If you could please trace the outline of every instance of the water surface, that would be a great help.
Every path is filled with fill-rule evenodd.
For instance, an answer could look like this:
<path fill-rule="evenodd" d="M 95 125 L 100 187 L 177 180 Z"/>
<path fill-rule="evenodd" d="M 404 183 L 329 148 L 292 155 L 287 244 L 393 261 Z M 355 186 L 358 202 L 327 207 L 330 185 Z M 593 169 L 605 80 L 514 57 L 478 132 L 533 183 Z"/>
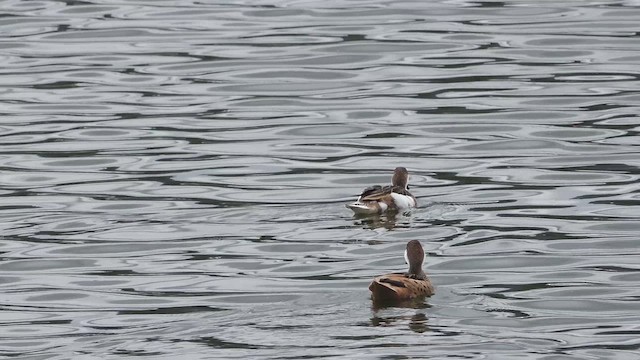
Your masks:
<path fill-rule="evenodd" d="M 147 357 L 294 359 L 304 358 L 633 359 L 640 357 L 640 256 L 639 44 L 640 3 L 633 1 L 301 1 L 37 1 L 5 0 L 0 17 L 0 252 L 0 355 L 36 359 Z M 401 252 L 409 239 L 420 239 L 428 253 L 426 268 L 436 286 L 436 296 L 404 307 L 373 308 L 366 288 L 373 275 L 405 269 Z M 420 207 L 409 214 L 357 219 L 343 206 L 368 185 L 387 182 L 395 166 L 407 166 Z"/>

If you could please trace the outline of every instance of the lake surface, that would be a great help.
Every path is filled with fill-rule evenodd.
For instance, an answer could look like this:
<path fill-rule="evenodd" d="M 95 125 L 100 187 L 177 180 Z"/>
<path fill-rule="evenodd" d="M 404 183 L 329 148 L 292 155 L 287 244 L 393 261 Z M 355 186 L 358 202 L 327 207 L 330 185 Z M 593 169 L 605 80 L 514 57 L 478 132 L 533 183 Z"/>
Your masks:
<path fill-rule="evenodd" d="M 0 356 L 30 359 L 83 359 L 143 356 L 160 359 L 439 358 L 464 359 L 639 359 L 640 351 L 640 1 L 405 1 L 401 0 L 253 1 L 6 1 L 2 2 L 0 26 Z M 428 254 L 425 267 L 436 287 L 436 296 L 407 305 L 381 308 L 372 306 L 367 287 L 374 275 L 406 269 L 402 254 L 408 240 L 419 238 Z M 409 214 L 356 219 L 345 206 L 366 186 L 387 182 L 396 165 L 409 168 L 411 189 L 421 205 Z"/>

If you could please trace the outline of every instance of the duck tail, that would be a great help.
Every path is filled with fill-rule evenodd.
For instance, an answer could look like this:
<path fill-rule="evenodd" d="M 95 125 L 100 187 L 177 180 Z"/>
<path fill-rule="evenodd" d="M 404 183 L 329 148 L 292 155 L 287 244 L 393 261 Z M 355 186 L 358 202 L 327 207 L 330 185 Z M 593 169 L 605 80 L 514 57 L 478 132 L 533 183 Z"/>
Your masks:
<path fill-rule="evenodd" d="M 389 285 L 382 282 L 381 283 L 378 279 L 374 279 L 369 286 L 369 290 L 371 291 L 373 300 L 378 302 L 395 301 L 400 299 L 399 295 L 393 287 L 387 286 Z"/>
<path fill-rule="evenodd" d="M 379 209 L 377 207 L 362 203 L 358 202 L 353 202 L 355 203 L 351 203 L 344 205 L 348 208 L 357 214 L 375 214 L 379 213 Z"/>

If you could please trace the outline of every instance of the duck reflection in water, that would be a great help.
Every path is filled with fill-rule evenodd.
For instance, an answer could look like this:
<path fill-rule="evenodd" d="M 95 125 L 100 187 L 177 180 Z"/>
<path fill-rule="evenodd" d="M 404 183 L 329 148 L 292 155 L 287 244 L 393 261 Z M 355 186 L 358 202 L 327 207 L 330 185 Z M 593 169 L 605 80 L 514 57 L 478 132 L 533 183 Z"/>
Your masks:
<path fill-rule="evenodd" d="M 373 229 L 384 228 L 388 230 L 392 230 L 397 226 L 399 218 L 397 213 L 388 213 L 384 214 L 363 215 L 355 214 L 354 217 L 354 224 L 360 226 L 367 228 Z"/>
<path fill-rule="evenodd" d="M 380 316 L 378 312 L 384 308 L 377 308 L 373 316 L 370 321 L 372 326 L 376 327 L 379 326 L 393 326 L 397 323 L 406 323 L 408 320 L 408 326 L 410 330 L 419 333 L 423 333 L 430 330 L 427 316 L 421 311 L 409 316 L 410 315 L 390 316 Z M 418 302 L 414 301 L 413 303 L 419 308 L 421 307 L 416 303 L 421 303 L 424 305 L 423 301 Z"/>

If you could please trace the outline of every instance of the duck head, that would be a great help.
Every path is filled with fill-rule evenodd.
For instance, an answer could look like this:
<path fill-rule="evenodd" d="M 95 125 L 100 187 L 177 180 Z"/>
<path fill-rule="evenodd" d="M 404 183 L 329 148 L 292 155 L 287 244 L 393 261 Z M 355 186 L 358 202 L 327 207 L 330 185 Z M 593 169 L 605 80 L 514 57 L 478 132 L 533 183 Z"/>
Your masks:
<path fill-rule="evenodd" d="M 392 177 L 392 185 L 400 187 L 406 190 L 408 190 L 408 179 L 409 175 L 407 169 L 404 167 L 399 167 L 395 168 L 394 173 Z"/>

